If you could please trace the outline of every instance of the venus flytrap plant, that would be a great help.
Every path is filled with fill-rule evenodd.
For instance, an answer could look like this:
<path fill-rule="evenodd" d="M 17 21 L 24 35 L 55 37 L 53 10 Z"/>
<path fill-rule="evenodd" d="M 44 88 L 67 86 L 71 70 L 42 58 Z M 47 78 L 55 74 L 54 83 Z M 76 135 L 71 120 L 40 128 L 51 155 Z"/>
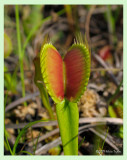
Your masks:
<path fill-rule="evenodd" d="M 76 41 L 70 48 L 65 56 L 63 60 L 62 59 L 59 53 L 53 45 L 49 43 L 46 43 L 42 48 L 40 54 L 40 66 L 43 79 L 47 89 L 50 95 L 56 104 L 56 110 L 58 122 L 60 130 L 60 133 L 62 141 L 64 153 L 66 155 L 78 155 L 78 134 L 79 114 L 77 104 L 78 101 L 86 89 L 90 74 L 90 52 L 87 43 L 84 44 L 80 39 L 79 43 L 76 39 Z"/>

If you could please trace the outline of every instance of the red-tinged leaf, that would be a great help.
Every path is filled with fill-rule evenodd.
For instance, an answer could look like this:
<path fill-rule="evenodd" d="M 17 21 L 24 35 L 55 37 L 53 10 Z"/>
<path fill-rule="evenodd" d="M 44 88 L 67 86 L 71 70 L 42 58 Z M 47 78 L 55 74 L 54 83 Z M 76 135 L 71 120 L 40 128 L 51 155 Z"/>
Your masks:
<path fill-rule="evenodd" d="M 106 60 L 111 57 L 110 47 L 108 46 L 103 47 L 102 49 L 100 49 L 99 53 L 100 57 L 104 60 Z"/>
<path fill-rule="evenodd" d="M 65 97 L 69 100 L 75 102 L 77 102 L 85 90 L 89 79 L 90 73 L 90 55 L 89 50 L 85 45 L 81 44 L 74 44 L 69 50 L 65 56 L 64 60 L 66 76 L 66 86 Z"/>
<path fill-rule="evenodd" d="M 56 103 L 57 103 L 63 100 L 64 96 L 64 91 L 63 74 L 63 63 L 62 59 L 60 55 L 53 45 L 49 44 L 45 44 L 41 51 L 40 56 L 41 66 L 41 70 L 43 77 L 45 83 L 50 95 Z"/>

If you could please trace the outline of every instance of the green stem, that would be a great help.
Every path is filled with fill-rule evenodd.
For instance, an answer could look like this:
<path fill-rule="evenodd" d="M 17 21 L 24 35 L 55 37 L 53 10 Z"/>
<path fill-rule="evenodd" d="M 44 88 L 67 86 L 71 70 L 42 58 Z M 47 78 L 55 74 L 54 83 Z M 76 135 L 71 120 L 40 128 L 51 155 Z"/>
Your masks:
<path fill-rule="evenodd" d="M 48 111 L 49 115 L 51 119 L 54 119 L 54 117 L 52 109 L 50 105 L 48 96 L 47 92 L 44 88 L 43 85 L 42 87 L 38 87 L 40 91 L 41 98 L 44 106 Z M 42 90 L 43 87 L 43 92 Z"/>
<path fill-rule="evenodd" d="M 21 43 L 20 29 L 19 24 L 19 8 L 17 4 L 15 7 L 16 22 L 17 37 L 18 45 L 19 59 L 20 68 L 21 76 L 22 90 L 22 96 L 25 97 L 25 91 L 24 76 L 23 63 L 23 59 L 24 55 L 22 54 Z M 26 106 L 26 102 L 24 102 L 25 107 Z"/>
<path fill-rule="evenodd" d="M 79 119 L 79 115 L 78 110 L 77 103 L 73 103 L 66 100 L 63 100 L 62 102 L 56 105 L 56 110 L 58 122 L 60 130 L 60 133 L 62 141 L 64 153 L 66 155 L 78 155 L 78 129 Z"/>
<path fill-rule="evenodd" d="M 19 22 L 19 9 L 17 4 L 15 7 L 16 22 L 17 37 L 18 45 L 19 58 L 20 68 L 21 76 L 22 90 L 22 96 L 25 97 L 25 91 L 24 76 L 23 61 L 24 54 L 22 54 L 21 43 L 20 29 Z M 24 102 L 25 107 L 26 106 L 26 102 Z"/>
<path fill-rule="evenodd" d="M 115 19 L 113 15 L 112 14 L 111 7 L 109 4 L 107 7 L 107 15 L 108 25 L 109 31 L 111 35 L 111 43 L 115 44 L 117 41 L 117 39 L 115 31 L 116 30 L 115 27 Z"/>

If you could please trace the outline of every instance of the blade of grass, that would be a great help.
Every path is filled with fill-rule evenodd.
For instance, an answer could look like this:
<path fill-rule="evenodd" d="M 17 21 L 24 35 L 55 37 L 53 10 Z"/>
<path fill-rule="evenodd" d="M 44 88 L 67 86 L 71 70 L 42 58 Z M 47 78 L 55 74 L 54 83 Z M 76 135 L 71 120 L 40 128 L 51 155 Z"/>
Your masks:
<path fill-rule="evenodd" d="M 32 156 L 33 154 L 27 151 L 22 151 L 19 153 L 25 153 Z"/>
<path fill-rule="evenodd" d="M 9 152 L 8 146 L 5 140 L 4 141 L 4 146 L 7 152 L 8 150 Z"/>
<path fill-rule="evenodd" d="M 79 145 L 78 149 L 80 149 L 80 146 L 81 148 L 83 141 L 84 143 L 85 138 L 85 135 Z"/>
<path fill-rule="evenodd" d="M 109 128 L 107 128 L 107 130 L 104 141 L 103 142 L 101 149 L 102 147 L 102 151 L 105 143 L 105 139 L 106 140 L 108 134 Z"/>
<path fill-rule="evenodd" d="M 111 7 L 109 4 L 107 7 L 107 13 L 106 11 L 107 17 L 107 19 L 109 31 L 111 35 L 110 42 L 111 40 L 111 44 L 115 44 L 117 42 L 116 31 L 115 33 L 116 29 L 115 27 L 116 27 L 114 15 L 113 17 Z"/>
<path fill-rule="evenodd" d="M 21 129 L 19 128 L 17 129 L 18 135 L 20 133 Z M 21 143 L 23 143 L 24 139 L 23 136 L 20 142 Z M 19 122 L 20 121 L 16 120 L 16 124 L 19 124 Z"/>
<path fill-rule="evenodd" d="M 13 153 L 10 146 L 7 135 L 7 132 L 5 126 L 5 121 L 4 123 L 4 133 L 6 145 L 8 147 L 8 151 L 9 150 L 11 155 L 13 155 Z M 8 91 L 5 97 L 4 104 L 4 121 L 5 119 L 5 108 L 7 100 L 8 95 Z"/>
<path fill-rule="evenodd" d="M 12 154 L 15 155 L 16 151 L 16 148 L 18 144 L 20 139 L 25 132 L 26 132 L 28 128 L 35 124 L 40 123 L 38 122 L 49 121 L 47 120 L 40 120 L 32 122 L 31 122 L 22 129 L 17 137 L 14 145 L 13 148 Z"/>
<path fill-rule="evenodd" d="M 20 68 L 21 76 L 22 90 L 22 96 L 25 97 L 25 88 L 24 79 L 24 75 L 23 62 L 24 54 L 22 54 L 21 41 L 20 29 L 19 22 L 19 8 L 17 4 L 15 7 L 16 24 L 17 35 L 18 47 L 19 58 Z M 25 101 L 24 103 L 25 107 L 27 105 Z"/>
<path fill-rule="evenodd" d="M 5 124 L 4 126 L 4 134 L 7 146 L 9 150 L 11 155 L 13 155 L 13 153 L 10 146 L 7 136 L 7 131 L 6 133 Z"/>
<path fill-rule="evenodd" d="M 38 141 L 40 136 L 40 132 L 39 135 L 37 138 L 36 143 L 34 147 L 34 156 L 35 154 L 35 150 L 36 152 Z M 33 143 L 34 143 L 34 142 L 33 141 Z"/>
<path fill-rule="evenodd" d="M 98 146 L 97 152 L 98 151 L 100 152 L 97 154 L 102 155 L 103 155 L 103 150 L 106 139 L 108 134 L 109 128 L 107 128 L 106 134 L 101 147 L 100 146 L 99 144 L 101 143 L 101 139 L 99 139 Z"/>

